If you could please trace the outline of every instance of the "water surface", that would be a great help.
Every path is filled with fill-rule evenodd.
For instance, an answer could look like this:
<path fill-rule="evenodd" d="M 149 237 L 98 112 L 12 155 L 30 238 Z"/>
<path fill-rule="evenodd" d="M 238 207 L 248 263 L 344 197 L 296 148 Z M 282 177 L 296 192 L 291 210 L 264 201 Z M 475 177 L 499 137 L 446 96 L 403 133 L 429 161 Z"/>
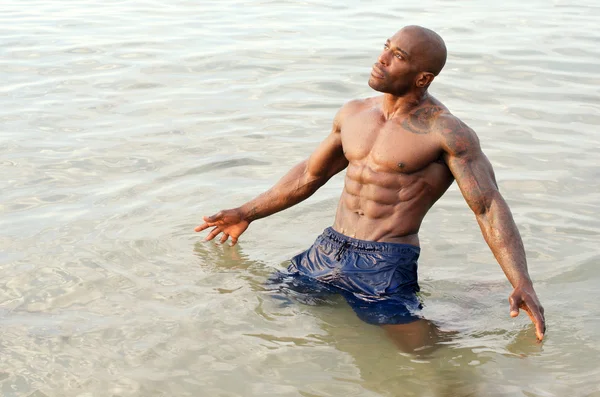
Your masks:
<path fill-rule="evenodd" d="M 0 396 L 79 396 L 557 396 L 600 397 L 599 337 L 600 333 L 599 161 L 600 95 L 600 8 L 594 1 L 425 1 L 420 3 L 339 1 L 93 1 L 4 1 L 0 10 L 0 185 Z M 422 24 L 442 34 L 449 49 L 448 63 L 430 91 L 478 133 L 524 238 L 532 277 L 547 314 L 548 330 L 544 344 L 535 343 L 534 330 L 526 316 L 510 319 L 507 301 L 511 288 L 484 242 L 475 221 L 455 185 L 433 208 L 421 230 L 420 280 L 425 302 L 424 315 L 455 336 L 428 356 L 400 353 L 378 328 L 362 323 L 341 299 L 318 305 L 283 305 L 263 287 L 268 275 L 310 244 L 332 221 L 343 180 L 339 175 L 303 204 L 253 224 L 236 248 L 205 243 L 192 231 L 204 215 L 241 204 L 267 189 L 292 166 L 307 156 L 329 131 L 334 113 L 347 100 L 373 95 L 367 84 L 370 68 L 386 39 L 406 24 Z"/>

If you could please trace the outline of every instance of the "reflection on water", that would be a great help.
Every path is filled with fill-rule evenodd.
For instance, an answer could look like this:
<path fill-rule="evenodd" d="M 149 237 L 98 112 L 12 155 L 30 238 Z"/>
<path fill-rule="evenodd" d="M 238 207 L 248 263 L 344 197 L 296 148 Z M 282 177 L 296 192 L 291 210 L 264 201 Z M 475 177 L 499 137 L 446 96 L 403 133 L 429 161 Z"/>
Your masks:
<path fill-rule="evenodd" d="M 2 397 L 177 396 L 445 396 L 560 396 L 591 397 L 600 396 L 598 286 L 600 176 L 597 159 L 600 91 L 598 5 L 590 0 L 574 4 L 562 1 L 455 2 L 434 0 L 419 4 L 326 1 L 128 1 L 27 2 L 8 0 L 0 3 L 0 131 L 0 393 Z M 349 99 L 373 95 L 366 83 L 370 68 L 386 38 L 406 23 L 432 27 L 447 40 L 449 60 L 431 92 L 478 133 L 523 236 L 530 269 L 549 322 L 545 340 L 539 345 L 527 316 L 509 318 L 507 298 L 511 290 L 455 185 L 435 206 L 421 228 L 422 250 L 419 267 L 425 317 L 444 335 L 433 349 L 404 354 L 382 328 L 363 323 L 340 296 L 301 301 L 273 293 L 265 281 L 294 255 L 307 248 L 332 220 L 344 178 L 338 175 L 305 203 L 253 224 L 236 248 L 207 243 L 192 231 L 204 215 L 242 203 L 267 189 L 289 168 L 307 156 L 330 129 L 335 111 Z"/>

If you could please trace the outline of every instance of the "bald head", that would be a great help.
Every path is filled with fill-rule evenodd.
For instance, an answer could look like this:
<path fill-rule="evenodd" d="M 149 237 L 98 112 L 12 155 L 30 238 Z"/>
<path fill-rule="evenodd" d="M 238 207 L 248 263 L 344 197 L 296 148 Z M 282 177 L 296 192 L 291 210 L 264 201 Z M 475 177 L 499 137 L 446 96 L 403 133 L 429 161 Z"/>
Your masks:
<path fill-rule="evenodd" d="M 419 26 L 414 25 L 404 27 L 393 36 L 401 36 L 404 42 L 407 43 L 407 48 L 416 67 L 420 69 L 419 71 L 432 73 L 436 76 L 440 73 L 446 63 L 447 51 L 444 41 L 437 33 L 429 29 Z"/>
<path fill-rule="evenodd" d="M 398 96 L 402 96 L 412 93 L 421 93 L 427 90 L 430 85 L 445 65 L 447 53 L 445 43 L 438 34 L 429 29 L 418 26 L 408 26 L 403 28 L 387 40 L 374 66 L 369 81 L 369 86 L 377 91 Z"/>

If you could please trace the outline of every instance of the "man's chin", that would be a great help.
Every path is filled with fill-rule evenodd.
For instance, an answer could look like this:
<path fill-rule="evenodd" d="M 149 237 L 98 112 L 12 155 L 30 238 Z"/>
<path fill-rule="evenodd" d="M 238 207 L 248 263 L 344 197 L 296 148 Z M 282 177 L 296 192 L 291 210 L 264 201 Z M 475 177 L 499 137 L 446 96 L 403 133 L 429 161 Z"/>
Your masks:
<path fill-rule="evenodd" d="M 369 79 L 368 84 L 370 87 L 376 91 L 384 93 L 386 92 L 385 88 L 381 82 L 377 79 L 371 76 Z"/>

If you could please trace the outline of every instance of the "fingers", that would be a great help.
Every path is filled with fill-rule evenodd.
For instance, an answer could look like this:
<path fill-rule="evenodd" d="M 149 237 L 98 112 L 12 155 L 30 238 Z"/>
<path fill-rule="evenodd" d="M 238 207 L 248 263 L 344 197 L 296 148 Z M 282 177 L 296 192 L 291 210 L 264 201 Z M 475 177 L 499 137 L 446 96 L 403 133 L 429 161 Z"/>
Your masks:
<path fill-rule="evenodd" d="M 519 302 L 511 295 L 509 298 L 510 312 L 510 316 L 513 317 L 517 317 L 519 314 L 519 306 L 520 302 Z"/>
<path fill-rule="evenodd" d="M 214 223 L 218 221 L 223 215 L 223 211 L 219 211 L 219 212 L 211 216 L 204 216 L 203 219 L 205 222 L 210 223 Z"/>
<path fill-rule="evenodd" d="M 218 227 L 216 227 L 206 236 L 205 241 L 208 241 L 212 240 L 222 232 Z M 219 241 L 222 245 L 223 244 L 229 239 L 230 235 L 227 233 L 223 232 L 223 234 L 220 239 Z M 231 246 L 235 245 L 237 243 L 238 239 L 238 238 L 231 236 Z"/>
<path fill-rule="evenodd" d="M 209 225 L 208 223 L 204 223 L 198 226 L 194 229 L 196 231 L 194 232 L 199 232 L 204 230 L 209 227 Z"/>
<path fill-rule="evenodd" d="M 218 212 L 218 213 L 211 216 L 203 216 L 204 223 L 200 225 L 195 228 L 195 232 L 199 232 L 204 230 L 208 228 L 208 227 L 215 226 L 218 222 L 222 216 L 223 211 Z"/>
<path fill-rule="evenodd" d="M 205 241 L 209 241 L 215 238 L 221 231 L 218 227 L 216 227 L 206 236 Z"/>
<path fill-rule="evenodd" d="M 536 335 L 539 340 L 543 340 L 544 335 L 545 331 L 545 322 L 543 314 L 543 308 L 534 302 L 529 302 L 525 308 L 531 319 L 535 326 L 536 330 Z"/>
<path fill-rule="evenodd" d="M 223 235 L 220 240 L 220 243 L 223 244 L 226 242 L 229 237 L 230 236 L 226 233 L 223 233 Z"/>
<path fill-rule="evenodd" d="M 536 335 L 537 337 L 540 341 L 543 340 L 545 331 L 545 323 L 543 318 L 539 318 L 536 320 L 539 320 L 535 323 L 536 327 Z"/>
<path fill-rule="evenodd" d="M 199 232 L 204 230 L 212 226 L 223 225 L 223 211 L 219 211 L 219 212 L 211 216 L 203 216 L 204 223 L 200 225 L 195 228 L 195 232 Z M 214 235 L 213 237 L 210 239 L 214 238 Z"/>
<path fill-rule="evenodd" d="M 515 297 L 511 295 L 509 298 L 510 308 L 510 313 L 511 317 L 516 317 L 519 312 L 519 308 L 524 310 L 528 315 L 535 327 L 537 339 L 541 341 L 544 337 L 545 329 L 544 309 L 536 300 L 531 298 L 532 297 L 526 294 L 523 298 L 518 295 Z"/>
<path fill-rule="evenodd" d="M 214 217 L 216 216 L 212 215 L 214 216 L 203 216 L 202 220 L 203 219 L 206 223 L 214 223 Z"/>

